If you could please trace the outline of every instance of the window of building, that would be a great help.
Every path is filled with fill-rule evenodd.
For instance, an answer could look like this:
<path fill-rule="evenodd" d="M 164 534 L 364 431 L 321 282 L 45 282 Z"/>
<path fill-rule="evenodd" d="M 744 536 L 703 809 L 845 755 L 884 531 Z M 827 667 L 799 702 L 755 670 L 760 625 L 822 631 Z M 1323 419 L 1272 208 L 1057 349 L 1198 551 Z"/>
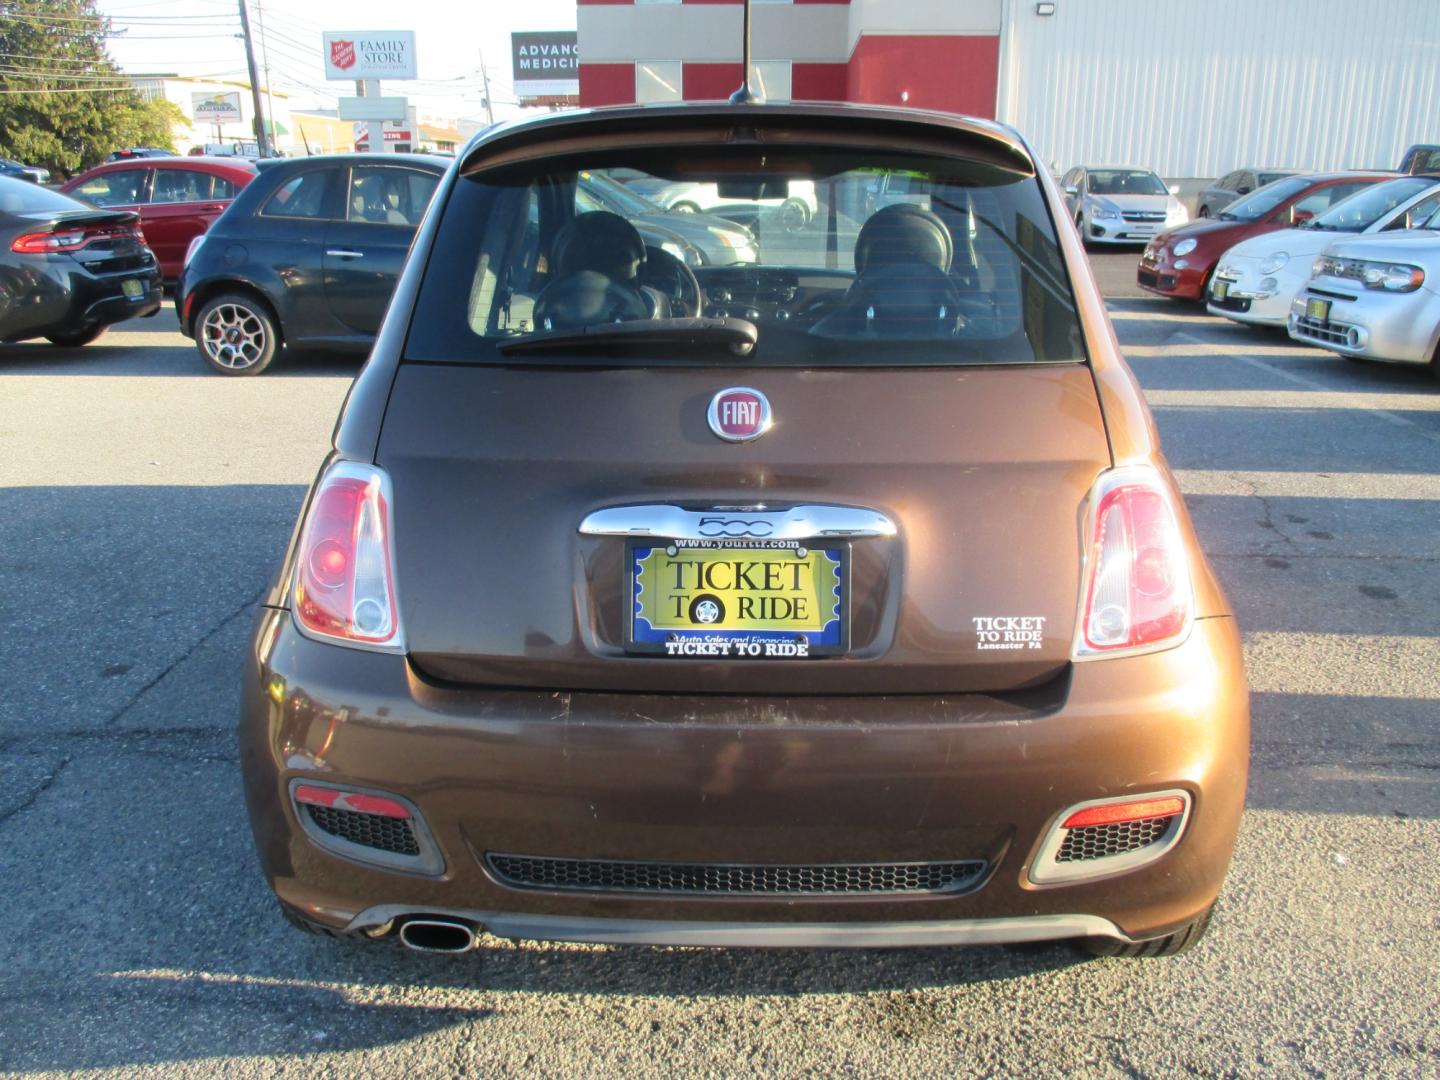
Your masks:
<path fill-rule="evenodd" d="M 773 102 L 789 102 L 792 97 L 792 84 L 791 63 L 787 61 L 751 61 L 751 85 L 767 100 Z"/>
<path fill-rule="evenodd" d="M 677 61 L 643 61 L 636 64 L 636 103 L 679 101 L 683 99 L 683 64 Z"/>

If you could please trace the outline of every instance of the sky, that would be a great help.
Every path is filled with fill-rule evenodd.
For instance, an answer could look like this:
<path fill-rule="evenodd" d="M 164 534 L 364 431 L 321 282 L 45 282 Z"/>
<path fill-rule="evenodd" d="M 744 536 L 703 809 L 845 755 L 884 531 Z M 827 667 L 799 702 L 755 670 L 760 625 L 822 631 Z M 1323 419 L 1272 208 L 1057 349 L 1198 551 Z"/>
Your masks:
<path fill-rule="evenodd" d="M 321 57 L 321 31 L 415 30 L 419 81 L 386 81 L 382 93 L 406 96 L 412 106 L 457 119 L 483 117 L 480 65 L 483 54 L 497 121 L 525 114 L 513 104 L 509 35 L 514 31 L 575 29 L 576 0 L 484 0 L 467 4 L 444 0 L 304 0 L 248 0 L 258 65 L 267 51 L 274 90 L 289 93 L 291 108 L 333 108 L 337 96 L 354 94 L 353 82 L 326 82 Z M 98 0 L 98 10 L 112 19 L 111 56 L 129 73 L 164 73 L 229 80 L 246 80 L 245 55 L 239 32 L 238 0 Z"/>

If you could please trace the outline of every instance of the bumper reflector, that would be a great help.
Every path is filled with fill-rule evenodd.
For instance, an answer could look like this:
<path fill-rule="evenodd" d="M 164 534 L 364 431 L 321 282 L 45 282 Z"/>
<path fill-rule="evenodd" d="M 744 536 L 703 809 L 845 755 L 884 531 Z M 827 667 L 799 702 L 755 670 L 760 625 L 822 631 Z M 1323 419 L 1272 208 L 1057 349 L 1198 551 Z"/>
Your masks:
<path fill-rule="evenodd" d="M 348 792 L 338 789 L 301 784 L 294 787 L 294 798 L 298 803 L 408 820 L 411 816 L 407 807 L 397 801 L 379 796 L 357 792 Z"/>
<path fill-rule="evenodd" d="M 1061 828 L 1069 829 L 1112 824 L 1145 819 L 1170 817 L 1184 813 L 1186 803 L 1180 796 L 1140 801 L 1104 804 L 1080 810 L 1072 814 L 1062 822 Z"/>

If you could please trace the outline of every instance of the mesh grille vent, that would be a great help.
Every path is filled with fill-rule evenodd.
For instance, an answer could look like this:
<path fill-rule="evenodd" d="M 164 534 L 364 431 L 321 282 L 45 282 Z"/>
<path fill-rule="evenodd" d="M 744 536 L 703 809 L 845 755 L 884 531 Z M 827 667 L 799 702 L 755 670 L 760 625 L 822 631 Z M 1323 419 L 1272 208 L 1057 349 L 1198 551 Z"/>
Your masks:
<path fill-rule="evenodd" d="M 306 804 L 305 809 L 316 826 L 324 832 L 351 843 L 404 856 L 420 856 L 420 849 L 410 820 L 337 808 Z"/>
<path fill-rule="evenodd" d="M 1055 860 L 1060 863 L 1085 861 L 1123 854 L 1142 848 L 1161 839 L 1178 816 L 1170 816 L 1103 825 L 1087 826 L 1069 829 Z"/>
<path fill-rule="evenodd" d="M 507 885 L 522 888 L 567 891 L 616 891 L 620 892 L 743 895 L 848 894 L 952 892 L 976 884 L 987 866 L 983 860 L 931 863 L 832 865 L 741 865 L 582 860 L 495 854 L 486 856 L 492 872 Z"/>

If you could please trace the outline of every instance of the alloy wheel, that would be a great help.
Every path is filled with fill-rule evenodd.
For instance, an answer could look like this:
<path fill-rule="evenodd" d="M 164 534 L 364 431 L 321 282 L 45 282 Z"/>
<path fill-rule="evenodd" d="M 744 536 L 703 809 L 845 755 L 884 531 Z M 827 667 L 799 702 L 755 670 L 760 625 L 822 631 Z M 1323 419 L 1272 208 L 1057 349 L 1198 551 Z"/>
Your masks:
<path fill-rule="evenodd" d="M 253 366 L 263 357 L 268 343 L 265 322 L 252 310 L 238 303 L 226 303 L 217 306 L 206 314 L 201 329 L 200 340 L 209 358 L 219 366 L 239 370 Z"/>

